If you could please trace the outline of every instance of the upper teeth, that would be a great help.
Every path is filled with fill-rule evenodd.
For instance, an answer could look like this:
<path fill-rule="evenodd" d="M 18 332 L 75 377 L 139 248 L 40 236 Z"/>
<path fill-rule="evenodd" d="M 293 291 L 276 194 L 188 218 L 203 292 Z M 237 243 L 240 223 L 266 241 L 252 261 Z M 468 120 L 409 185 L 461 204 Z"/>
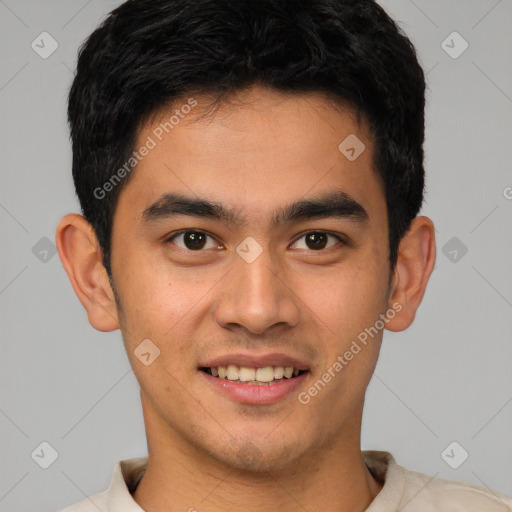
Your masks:
<path fill-rule="evenodd" d="M 270 382 L 275 379 L 290 378 L 298 375 L 299 370 L 292 367 L 286 367 L 278 366 L 274 367 L 270 366 L 258 368 L 242 366 L 238 366 L 231 364 L 227 366 L 210 367 L 213 376 L 217 376 L 221 378 L 227 378 L 229 380 L 239 380 L 243 382 L 257 381 L 262 382 Z"/>

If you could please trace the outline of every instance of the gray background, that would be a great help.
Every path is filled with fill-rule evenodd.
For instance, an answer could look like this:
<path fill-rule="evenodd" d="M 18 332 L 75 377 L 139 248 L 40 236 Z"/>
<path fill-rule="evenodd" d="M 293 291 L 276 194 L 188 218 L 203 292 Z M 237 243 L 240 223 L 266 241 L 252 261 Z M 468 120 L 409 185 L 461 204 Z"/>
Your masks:
<path fill-rule="evenodd" d="M 512 187 L 512 139 L 511 0 L 478 0 L 387 0 L 381 2 L 414 42 L 428 78 L 426 155 L 427 193 L 423 214 L 430 215 L 437 227 L 438 259 L 423 303 L 412 327 L 403 333 L 386 332 L 380 359 L 368 391 L 363 428 L 363 449 L 389 449 L 401 465 L 435 476 L 472 482 L 512 496 Z M 119 332 L 104 334 L 92 329 L 52 246 L 59 217 L 77 209 L 70 171 L 71 154 L 65 115 L 67 92 L 71 82 L 79 44 L 119 1 L 28 1 L 0 0 L 0 157 L 1 165 L 0 216 L 2 243 L 0 274 L 0 308 L 2 321 L 0 407 L 0 511 L 52 511 L 107 488 L 116 460 L 147 455 L 137 384 L 124 350 Z M 43 30 L 49 32 L 59 45 L 53 54 L 44 60 L 30 46 Z M 447 54 L 441 43 L 455 30 L 470 44 L 457 59 Z M 44 457 L 31 456 L 45 440 L 58 452 L 58 459 L 46 470 L 38 466 L 51 452 L 43 447 Z M 450 37 L 443 46 L 453 53 L 463 49 L 461 39 Z M 441 455 L 452 441 L 459 442 L 446 458 Z M 449 467 L 460 463 L 465 449 L 470 455 L 456 470 Z"/>

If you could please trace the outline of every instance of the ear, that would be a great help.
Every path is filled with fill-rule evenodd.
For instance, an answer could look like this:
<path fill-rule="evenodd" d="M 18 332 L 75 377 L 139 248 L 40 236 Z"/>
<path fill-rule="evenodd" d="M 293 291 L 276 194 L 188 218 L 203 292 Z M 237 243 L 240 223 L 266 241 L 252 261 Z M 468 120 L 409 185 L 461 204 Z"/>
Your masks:
<path fill-rule="evenodd" d="M 61 261 L 73 288 L 78 298 L 86 310 L 90 324 L 99 331 L 112 331 L 118 329 L 119 325 L 115 297 L 107 273 L 102 263 L 102 252 L 93 228 L 82 215 L 75 214 L 68 214 L 62 218 L 58 225 L 56 233 L 56 244 Z"/>
<path fill-rule="evenodd" d="M 428 217 L 421 216 L 414 218 L 409 229 L 402 239 L 400 243 L 397 261 L 392 280 L 388 305 L 390 309 L 394 303 L 397 314 L 386 323 L 386 328 L 391 331 L 401 331 L 407 329 L 412 323 L 425 291 L 427 284 L 435 263 L 436 253 L 434 225 Z M 396 306 L 400 304 L 401 310 Z"/>

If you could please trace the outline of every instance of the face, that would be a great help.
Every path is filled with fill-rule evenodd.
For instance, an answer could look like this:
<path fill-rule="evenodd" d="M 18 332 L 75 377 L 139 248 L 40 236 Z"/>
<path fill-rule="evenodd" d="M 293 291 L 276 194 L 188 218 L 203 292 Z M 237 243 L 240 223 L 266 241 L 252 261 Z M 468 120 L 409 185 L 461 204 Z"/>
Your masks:
<path fill-rule="evenodd" d="M 277 469 L 300 463 L 314 452 L 332 445 L 337 439 L 349 438 L 358 446 L 362 400 L 377 360 L 382 331 L 361 343 L 361 334 L 379 321 L 391 305 L 387 303 L 389 278 L 387 215 L 383 186 L 372 167 L 374 144 L 364 125 L 356 122 L 352 112 L 336 107 L 318 93 L 288 96 L 256 87 L 241 93 L 210 116 L 195 119 L 202 106 L 210 103 L 196 96 L 197 106 L 190 111 L 175 104 L 172 111 L 163 111 L 139 131 L 137 148 L 149 142 L 149 136 L 155 144 L 140 161 L 121 193 L 113 220 L 112 259 L 113 279 L 119 300 L 118 313 L 122 336 L 140 388 L 147 430 L 162 439 L 172 439 L 204 456 L 236 468 Z M 290 366 L 305 371 L 296 377 L 279 379 L 267 385 L 237 383 L 208 374 L 201 368 L 231 365 L 252 368 Z M 349 149 L 343 153 L 337 146 L 353 134 L 366 146 L 355 160 Z M 167 121 L 177 107 L 182 115 L 167 135 L 160 123 Z M 142 351 L 147 364 L 143 364 L 136 355 Z"/>

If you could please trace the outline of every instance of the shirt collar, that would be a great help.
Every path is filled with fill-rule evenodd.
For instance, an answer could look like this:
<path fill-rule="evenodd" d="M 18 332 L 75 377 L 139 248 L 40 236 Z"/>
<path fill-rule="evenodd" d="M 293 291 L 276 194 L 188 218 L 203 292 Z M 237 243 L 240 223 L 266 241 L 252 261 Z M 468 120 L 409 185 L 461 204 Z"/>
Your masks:
<path fill-rule="evenodd" d="M 109 512 L 145 512 L 136 502 L 131 494 L 140 480 L 146 469 L 148 457 L 139 458 L 124 460 L 117 463 L 113 470 L 111 483 L 107 492 L 108 498 L 108 508 Z"/>
<path fill-rule="evenodd" d="M 379 482 L 384 484 L 382 488 L 365 512 L 377 512 L 398 510 L 406 488 L 405 482 L 406 478 L 404 468 L 397 464 L 391 453 L 383 451 L 362 451 L 363 460 L 371 473 Z"/>

